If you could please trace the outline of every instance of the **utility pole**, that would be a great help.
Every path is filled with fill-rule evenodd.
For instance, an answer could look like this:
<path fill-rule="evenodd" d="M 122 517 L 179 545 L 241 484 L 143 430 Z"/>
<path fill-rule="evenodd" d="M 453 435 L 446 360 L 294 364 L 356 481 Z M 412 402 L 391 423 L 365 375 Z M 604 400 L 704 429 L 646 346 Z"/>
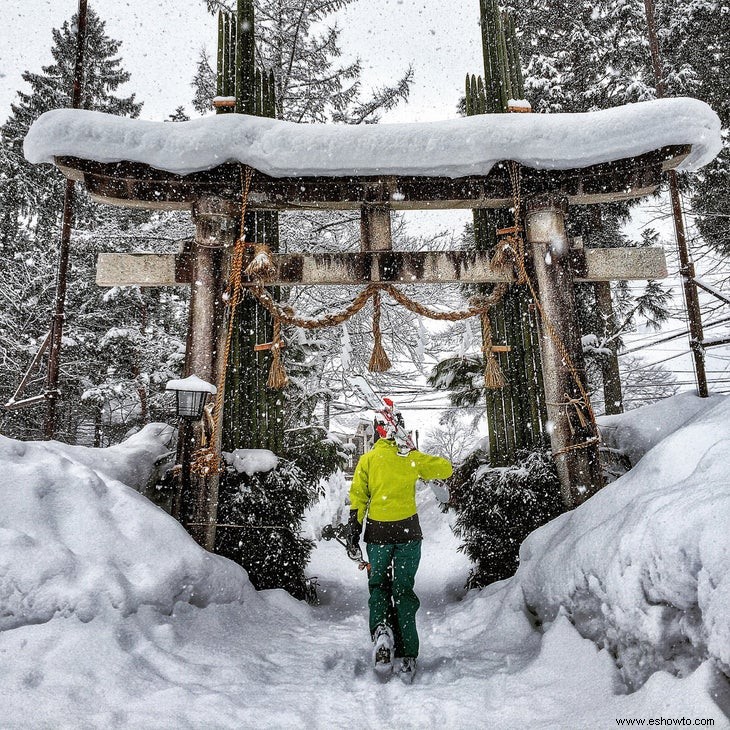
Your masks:
<path fill-rule="evenodd" d="M 680 265 L 680 270 L 688 319 L 690 338 L 690 348 L 693 355 L 698 394 L 702 398 L 709 396 L 705 364 L 704 337 L 698 291 L 695 281 L 694 263 L 690 259 L 683 218 L 676 170 L 671 170 L 667 173 Z M 654 0 L 644 0 L 648 30 L 648 34 L 657 98 L 664 98 L 666 93 L 655 23 Z"/>
<path fill-rule="evenodd" d="M 75 180 L 66 179 L 61 232 L 60 237 L 56 293 L 49 348 L 49 359 L 46 386 L 47 411 L 44 426 L 44 439 L 49 440 L 54 438 L 56 430 L 56 407 L 57 403 L 61 345 L 65 315 L 65 305 L 71 233 L 73 220 L 73 211 L 75 192 Z M 71 104 L 71 108 L 78 109 L 81 104 L 81 97 L 87 18 L 87 0 L 79 0 L 77 23 L 76 53 Z"/>

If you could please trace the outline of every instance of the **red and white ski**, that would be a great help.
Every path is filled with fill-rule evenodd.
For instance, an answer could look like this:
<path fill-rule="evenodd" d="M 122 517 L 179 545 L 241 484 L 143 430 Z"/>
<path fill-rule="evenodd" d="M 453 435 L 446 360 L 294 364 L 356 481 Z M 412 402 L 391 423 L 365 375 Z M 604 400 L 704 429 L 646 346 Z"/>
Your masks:
<path fill-rule="evenodd" d="M 394 439 L 398 448 L 398 455 L 407 456 L 409 452 L 417 448 L 411 434 L 398 421 L 395 414 L 394 404 L 391 399 L 380 397 L 364 377 L 359 374 L 348 379 L 350 383 L 364 401 L 368 408 L 382 415 L 393 428 L 394 432 Z M 448 503 L 450 498 L 449 491 L 444 481 L 439 480 L 433 480 L 428 483 L 436 499 L 442 503 Z"/>
<path fill-rule="evenodd" d="M 380 414 L 392 428 L 399 455 L 405 456 L 411 451 L 417 449 L 411 434 L 397 420 L 394 402 L 388 398 L 381 398 L 363 376 L 358 375 L 350 378 L 350 383 L 363 399 L 367 407 Z"/>

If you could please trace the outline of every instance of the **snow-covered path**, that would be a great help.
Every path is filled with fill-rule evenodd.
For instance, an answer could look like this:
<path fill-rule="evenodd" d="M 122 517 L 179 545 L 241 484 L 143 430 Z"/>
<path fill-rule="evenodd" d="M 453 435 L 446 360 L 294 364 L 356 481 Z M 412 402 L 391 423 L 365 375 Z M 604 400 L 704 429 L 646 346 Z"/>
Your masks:
<path fill-rule="evenodd" d="M 417 589 L 422 600 L 419 622 L 422 644 L 421 672 L 412 686 L 405 686 L 395 677 L 383 684 L 371 671 L 366 619 L 367 581 L 336 543 L 319 543 L 309 572 L 319 577 L 321 604 L 311 608 L 278 591 L 250 594 L 244 604 L 212 605 L 201 608 L 179 603 L 169 617 L 147 607 L 125 618 L 112 609 L 84 624 L 74 616 L 0 633 L 0 654 L 5 688 L 13 688 L 3 700 L 3 728 L 440 728 L 574 728 L 615 726 L 614 717 L 649 717 L 660 708 L 664 716 L 721 717 L 702 689 L 709 679 L 704 668 L 685 681 L 659 674 L 632 696 L 614 696 L 615 669 L 607 654 L 579 636 L 567 620 L 558 620 L 544 636 L 517 624 L 506 633 L 503 619 L 495 632 L 489 618 L 501 603 L 483 592 L 464 596 L 463 585 L 469 568 L 466 559 L 455 551 L 456 542 L 435 509 L 424 519 L 427 536 Z"/>
<path fill-rule="evenodd" d="M 85 450 L 0 439 L 0 648 L 0 726 L 1 730 L 103 728 L 157 729 L 326 728 L 421 728 L 572 729 L 617 727 L 617 719 L 679 718 L 714 721 L 714 728 L 730 728 L 730 686 L 722 671 L 727 651 L 727 526 L 730 402 L 727 398 L 665 439 L 617 485 L 537 532 L 523 545 L 523 563 L 515 579 L 465 594 L 463 588 L 469 567 L 435 502 L 422 495 L 423 557 L 417 580 L 421 645 L 420 672 L 412 686 L 376 678 L 370 667 L 366 579 L 337 543 L 319 542 L 307 574 L 318 576 L 321 605 L 310 607 L 280 591 L 255 592 L 239 566 L 200 550 L 178 523 L 135 492 L 111 478 L 126 464 L 151 463 L 166 448 L 154 426 L 112 450 Z M 651 661 L 653 650 L 685 662 L 681 679 L 658 667 L 635 693 L 627 694 L 613 657 L 575 630 L 586 619 L 619 637 L 622 650 Z M 532 606 L 570 606 L 572 624 L 561 607 L 541 625 L 526 611 L 526 589 Z M 589 577 L 593 592 L 578 598 L 566 590 Z M 331 505 L 323 505 L 314 521 L 321 526 Z M 603 596 L 604 605 L 588 613 L 594 597 Z M 615 566 L 625 552 L 629 567 Z M 657 419 L 645 419 L 651 436 Z"/>

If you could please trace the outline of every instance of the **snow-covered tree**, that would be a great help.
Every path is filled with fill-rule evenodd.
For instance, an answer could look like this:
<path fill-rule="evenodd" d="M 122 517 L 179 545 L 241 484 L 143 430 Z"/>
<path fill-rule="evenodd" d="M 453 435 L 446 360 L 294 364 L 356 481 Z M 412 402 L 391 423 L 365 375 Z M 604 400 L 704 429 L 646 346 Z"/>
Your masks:
<path fill-rule="evenodd" d="M 423 439 L 423 450 L 429 453 L 441 456 L 456 464 L 460 463 L 469 452 L 475 449 L 477 440 L 474 424 L 461 419 L 456 409 L 448 409 L 439 420 L 439 425 L 426 433 Z"/>
<path fill-rule="evenodd" d="M 5 161 L 10 167 L 3 169 L 8 178 L 14 178 L 14 185 L 0 187 L 0 205 L 4 219 L 15 215 L 38 236 L 53 239 L 57 231 L 62 208 L 64 179 L 53 166 L 45 165 L 32 165 L 25 160 L 22 145 L 30 125 L 43 113 L 53 109 L 69 107 L 75 64 L 76 34 L 76 16 L 70 21 L 65 21 L 60 29 L 53 29 L 51 53 L 54 63 L 42 67 L 40 72 L 25 71 L 21 77 L 31 89 L 18 91 L 16 101 L 11 104 L 11 114 L 0 130 L 0 134 L 5 151 Z M 106 35 L 105 22 L 90 8 L 88 12 L 84 73 L 80 107 L 122 116 L 138 117 L 142 104 L 137 102 L 134 94 L 122 96 L 116 92 L 130 80 L 130 74 L 122 68 L 122 59 L 117 55 L 122 43 Z M 79 227 L 97 219 L 99 214 L 84 195 L 80 195 L 75 211 L 75 223 Z M 0 231 L 3 236 L 13 228 L 9 220 L 11 228 Z"/>
<path fill-rule="evenodd" d="M 649 47 L 647 25 L 643 0 L 594 0 L 581 4 L 560 0 L 511 0 L 510 5 L 516 8 L 522 33 L 522 50 L 526 65 L 526 94 L 537 111 L 580 112 L 654 98 L 656 91 Z M 730 103 L 727 92 L 730 81 L 730 7 L 725 0 L 696 0 L 681 2 L 655 0 L 656 22 L 667 96 L 689 95 L 707 101 L 719 115 L 725 132 L 725 145 L 719 159 L 683 183 L 692 190 L 692 206 L 699 215 L 699 228 L 707 242 L 722 251 L 730 251 L 730 236 L 727 216 L 730 212 L 726 191 L 730 186 L 730 144 L 727 131 L 730 127 Z"/>
<path fill-rule="evenodd" d="M 174 215 L 163 216 L 93 204 L 81 186 L 77 186 L 61 368 L 61 393 L 58 437 L 67 440 L 94 440 L 100 443 L 119 439 L 128 428 L 148 419 L 156 411 L 160 392 L 159 373 L 175 371 L 185 319 L 178 294 L 161 296 L 128 289 L 124 295 L 108 297 L 94 283 L 96 253 L 107 250 L 122 251 L 132 248 L 158 250 L 174 244 L 168 239 L 190 235 L 189 223 L 184 233 Z M 0 310 L 0 331 L 6 333 L 4 358 L 9 367 L 0 389 L 3 403 L 9 398 L 49 328 L 56 282 L 56 261 L 64 183 L 63 176 L 51 165 L 32 166 L 23 158 L 22 143 L 30 125 L 42 112 L 69 105 L 75 59 L 75 18 L 53 31 L 52 62 L 38 73 L 28 71 L 22 76 L 30 88 L 19 91 L 10 116 L 0 131 L 0 152 L 4 163 L 0 188 L 0 241 L 7 264 L 0 271 L 0 294 L 5 304 Z M 89 8 L 81 107 L 135 117 L 142 107 L 133 94 L 126 96 L 117 93 L 130 79 L 118 54 L 121 43 L 107 36 L 104 22 Z M 26 438 L 39 436 L 37 410 L 3 414 L 3 431 Z M 42 376 L 29 383 L 28 394 L 42 389 Z M 121 357 L 122 333 L 128 334 L 127 355 Z"/>
<path fill-rule="evenodd" d="M 528 534 L 565 511 L 560 498 L 560 486 L 554 463 L 547 450 L 522 451 L 518 453 L 515 464 L 496 468 L 489 467 L 489 454 L 478 449 L 468 456 L 449 481 L 450 491 L 449 507 L 457 513 L 453 531 L 462 541 L 460 548 L 472 561 L 474 565 L 467 584 L 469 588 L 481 587 L 513 575 L 519 564 L 519 547 Z"/>

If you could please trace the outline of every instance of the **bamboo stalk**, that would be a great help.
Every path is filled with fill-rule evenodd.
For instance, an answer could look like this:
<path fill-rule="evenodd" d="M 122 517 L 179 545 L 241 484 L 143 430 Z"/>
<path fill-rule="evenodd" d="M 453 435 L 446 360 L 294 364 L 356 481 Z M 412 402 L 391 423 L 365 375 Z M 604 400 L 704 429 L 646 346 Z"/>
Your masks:
<path fill-rule="evenodd" d="M 537 376 L 532 334 L 532 323 L 529 310 L 529 294 L 523 288 L 520 292 L 520 314 L 522 321 L 521 333 L 524 352 L 525 374 L 527 395 L 529 406 L 530 428 L 530 446 L 538 446 L 542 440 L 542 427 L 539 409 L 539 402 L 540 393 L 537 386 Z"/>
<path fill-rule="evenodd" d="M 519 98 L 517 68 L 519 66 L 518 57 L 518 50 L 516 46 L 513 42 L 514 26 L 513 19 L 509 13 L 502 13 L 502 20 L 504 31 L 503 35 L 505 44 L 508 66 L 508 70 L 510 86 L 510 92 L 509 97 L 513 99 Z"/>
<path fill-rule="evenodd" d="M 508 111 L 508 103 L 509 99 L 512 95 L 511 91 L 509 65 L 505 36 L 502 20 L 502 15 L 495 2 L 495 16 L 497 31 L 496 42 L 498 58 L 498 65 L 499 71 L 502 112 Z"/>
<path fill-rule="evenodd" d="M 227 23 L 227 54 L 226 83 L 226 95 L 236 97 L 236 71 L 237 33 L 237 18 L 233 15 L 229 15 Z"/>
<path fill-rule="evenodd" d="M 495 94 L 495 87 L 496 79 L 493 46 L 494 30 L 490 21 L 490 12 L 491 0 L 480 0 L 481 24 L 484 67 L 485 105 L 486 113 L 492 113 L 496 112 L 499 105 L 498 98 Z"/>
<path fill-rule="evenodd" d="M 225 26 L 224 14 L 219 10 L 218 17 L 218 34 L 217 61 L 216 92 L 217 96 L 224 96 L 225 61 L 226 49 Z"/>
<path fill-rule="evenodd" d="M 509 312 L 508 343 L 512 348 L 510 354 L 512 373 L 510 395 L 513 409 L 515 429 L 515 446 L 517 450 L 527 448 L 530 444 L 530 430 L 528 421 L 529 399 L 525 370 L 525 355 L 522 342 L 522 323 L 520 315 L 520 290 L 514 287 L 507 295 Z"/>
<path fill-rule="evenodd" d="M 503 372 L 508 373 L 508 383 L 502 390 L 502 397 L 505 416 L 505 431 L 507 443 L 506 448 L 508 463 L 514 463 L 516 454 L 516 439 L 515 390 L 513 382 L 515 370 L 512 352 L 498 354 Z M 506 296 L 496 307 L 498 324 L 501 334 L 499 341 L 508 341 L 510 336 L 511 304 L 510 297 Z"/>
<path fill-rule="evenodd" d="M 494 403 L 496 451 L 492 455 L 491 462 L 493 466 L 503 466 L 509 463 L 508 457 L 509 453 L 509 441 L 507 433 L 508 429 L 505 406 L 504 390 L 495 391 Z M 499 342 L 502 336 L 501 317 L 500 306 L 496 305 L 491 312 L 492 338 L 494 342 Z"/>
<path fill-rule="evenodd" d="M 508 42 L 513 52 L 515 81 L 515 85 L 514 90 L 516 94 L 516 98 L 523 99 L 525 95 L 524 82 L 524 77 L 522 71 L 521 60 L 519 50 L 519 43 L 517 35 L 516 26 L 514 15 L 508 14 L 509 25 L 508 28 Z"/>

